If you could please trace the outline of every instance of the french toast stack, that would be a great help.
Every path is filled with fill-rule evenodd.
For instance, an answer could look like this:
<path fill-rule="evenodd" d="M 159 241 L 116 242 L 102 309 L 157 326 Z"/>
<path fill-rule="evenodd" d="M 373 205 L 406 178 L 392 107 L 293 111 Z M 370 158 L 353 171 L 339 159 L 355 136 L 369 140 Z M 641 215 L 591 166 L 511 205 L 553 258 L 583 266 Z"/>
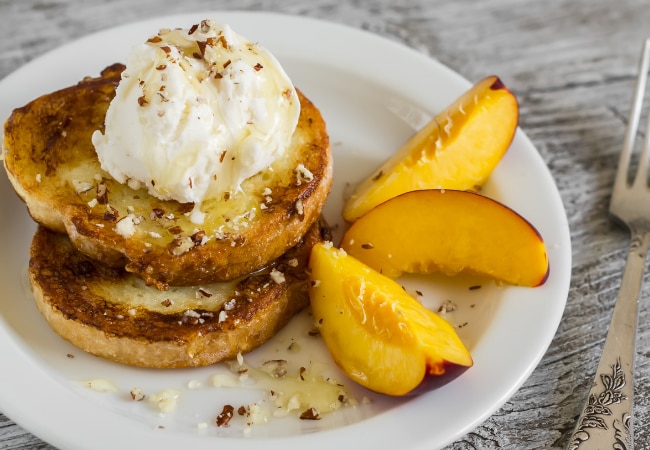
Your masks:
<path fill-rule="evenodd" d="M 332 163 L 325 123 L 317 108 L 300 92 L 301 114 L 290 148 L 271 167 L 244 181 L 241 192 L 203 202 L 206 218 L 201 226 L 191 222 L 188 216 L 194 205 L 156 199 L 143 190 L 134 190 L 102 171 L 91 141 L 92 132 L 103 129 L 104 117 L 125 66 L 116 64 L 105 69 L 98 78 L 86 78 L 77 84 L 41 97 L 14 111 L 5 124 L 4 163 L 8 177 L 39 227 L 31 245 L 29 273 L 37 306 L 53 330 L 76 346 L 92 354 L 130 365 L 161 368 L 198 366 L 212 364 L 252 350 L 271 338 L 293 315 L 308 304 L 307 265 L 312 245 L 331 238 L 320 214 L 332 183 Z"/>

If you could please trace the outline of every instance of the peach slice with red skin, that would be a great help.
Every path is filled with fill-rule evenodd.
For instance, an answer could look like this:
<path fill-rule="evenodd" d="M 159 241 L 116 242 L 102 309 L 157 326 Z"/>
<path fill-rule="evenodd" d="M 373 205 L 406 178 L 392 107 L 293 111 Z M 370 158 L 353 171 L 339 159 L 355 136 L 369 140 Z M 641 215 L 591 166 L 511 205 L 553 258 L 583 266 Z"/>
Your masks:
<path fill-rule="evenodd" d="M 321 243 L 313 247 L 310 260 L 311 278 L 310 296 L 313 315 L 333 359 L 348 377 L 369 389 L 380 393 L 397 396 L 413 394 L 440 386 L 454 379 L 473 364 L 471 356 L 450 324 L 407 294 L 399 284 L 375 271 L 344 252 L 330 245 Z"/>
<path fill-rule="evenodd" d="M 436 189 L 473 190 L 483 185 L 509 147 L 515 134 L 519 118 L 518 100 L 497 76 L 489 76 L 478 82 L 408 140 L 404 145 L 369 176 L 359 184 L 344 205 L 343 216 L 346 221 L 353 222 L 375 206 L 393 197 L 412 190 Z"/>
<path fill-rule="evenodd" d="M 394 278 L 403 273 L 423 273 L 440 272 L 451 275 L 464 271 L 484 275 L 509 284 L 534 287 L 544 283 L 549 273 L 549 263 L 545 244 L 537 230 L 519 214 L 499 202 L 479 194 L 465 191 L 439 190 L 422 190 L 406 193 L 387 201 L 376 207 L 352 224 L 342 238 L 341 248 L 364 263 L 385 275 Z"/>

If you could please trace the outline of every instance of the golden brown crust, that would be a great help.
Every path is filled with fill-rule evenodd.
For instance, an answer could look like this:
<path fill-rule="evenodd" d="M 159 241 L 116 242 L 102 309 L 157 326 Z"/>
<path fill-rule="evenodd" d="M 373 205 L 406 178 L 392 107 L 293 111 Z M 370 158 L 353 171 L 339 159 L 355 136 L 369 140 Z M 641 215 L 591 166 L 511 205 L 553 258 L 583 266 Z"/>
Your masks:
<path fill-rule="evenodd" d="M 103 127 L 103 119 L 123 69 L 119 64 L 106 68 L 98 78 L 88 78 L 76 85 L 41 97 L 14 111 L 5 125 L 5 167 L 17 193 L 25 202 L 34 220 L 55 231 L 67 233 L 75 246 L 87 255 L 115 267 L 123 267 L 162 289 L 172 285 L 189 285 L 234 279 L 256 269 L 277 258 L 293 246 L 317 219 L 330 189 L 332 178 L 332 163 L 325 123 L 317 108 L 299 92 L 301 113 L 291 149 L 269 169 L 245 181 L 242 192 L 231 198 L 207 201 L 202 208 L 208 215 L 204 224 L 197 227 L 187 216 L 193 205 L 155 199 L 142 190 L 136 191 L 116 182 L 100 168 L 90 137 L 94 131 Z M 116 224 L 130 215 L 137 222 L 133 236 L 116 231 Z M 307 171 L 297 170 L 302 163 Z"/>
<path fill-rule="evenodd" d="M 317 222 L 297 245 L 267 268 L 240 280 L 196 287 L 179 287 L 163 292 L 121 269 L 111 268 L 78 252 L 66 236 L 39 226 L 31 246 L 29 273 L 37 306 L 51 327 L 64 338 L 85 351 L 118 362 L 136 366 L 162 368 L 199 366 L 212 364 L 252 350 L 273 336 L 296 313 L 308 304 L 306 269 L 311 248 L 316 242 L 330 238 L 326 227 Z"/>

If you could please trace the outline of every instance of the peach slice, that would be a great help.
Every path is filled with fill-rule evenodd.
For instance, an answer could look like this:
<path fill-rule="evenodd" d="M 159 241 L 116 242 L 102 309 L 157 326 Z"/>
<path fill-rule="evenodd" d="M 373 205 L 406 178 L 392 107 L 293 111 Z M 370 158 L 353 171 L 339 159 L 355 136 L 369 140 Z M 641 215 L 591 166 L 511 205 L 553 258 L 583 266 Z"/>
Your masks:
<path fill-rule="evenodd" d="M 312 310 L 321 335 L 337 365 L 353 380 L 373 391 L 396 396 L 416 393 L 443 385 L 456 377 L 473 364 L 471 356 L 450 324 L 407 294 L 399 284 L 375 271 L 333 246 L 321 243 L 313 247 L 310 260 L 311 276 L 310 298 Z"/>
<path fill-rule="evenodd" d="M 366 179 L 360 183 L 344 205 L 343 216 L 346 221 L 352 222 L 377 205 L 400 194 L 413 190 L 438 189 L 472 190 L 483 185 L 510 145 L 518 125 L 519 113 L 517 99 L 496 76 L 490 76 L 480 81 L 439 114 L 418 132 Z"/>
<path fill-rule="evenodd" d="M 438 190 L 423 190 L 406 193 L 387 201 L 376 207 L 352 224 L 342 238 L 341 248 L 350 254 L 381 273 L 393 278 L 404 272 L 413 273 L 430 273 L 436 271 L 451 275 L 464 271 L 485 275 L 510 284 L 525 286 L 537 286 L 544 283 L 549 273 L 549 265 L 546 247 L 540 234 L 531 224 L 513 210 L 498 202 L 482 195 L 466 191 Z"/>

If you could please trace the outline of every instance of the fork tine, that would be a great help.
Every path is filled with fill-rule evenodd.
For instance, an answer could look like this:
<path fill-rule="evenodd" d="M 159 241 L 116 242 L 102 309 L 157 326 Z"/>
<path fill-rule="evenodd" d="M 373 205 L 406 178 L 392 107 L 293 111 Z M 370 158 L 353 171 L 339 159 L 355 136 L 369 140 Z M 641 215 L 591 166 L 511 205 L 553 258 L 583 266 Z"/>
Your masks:
<path fill-rule="evenodd" d="M 637 135 L 639 121 L 641 116 L 650 63 L 650 39 L 646 39 L 642 49 L 642 55 L 639 62 L 638 73 L 632 106 L 629 114 L 628 125 L 622 150 L 620 156 L 615 182 L 615 190 L 618 188 L 625 188 L 628 184 L 628 175 L 630 163 Z M 644 180 L 647 180 L 647 174 L 648 160 L 650 153 L 649 145 L 646 132 L 646 139 L 639 164 L 639 168 L 635 177 L 635 183 L 643 176 Z"/>
<path fill-rule="evenodd" d="M 634 179 L 634 185 L 640 185 L 647 186 L 649 178 L 648 177 L 648 168 L 650 157 L 650 114 L 647 120 L 647 124 L 645 130 L 645 134 L 640 156 L 638 169 Z"/>

